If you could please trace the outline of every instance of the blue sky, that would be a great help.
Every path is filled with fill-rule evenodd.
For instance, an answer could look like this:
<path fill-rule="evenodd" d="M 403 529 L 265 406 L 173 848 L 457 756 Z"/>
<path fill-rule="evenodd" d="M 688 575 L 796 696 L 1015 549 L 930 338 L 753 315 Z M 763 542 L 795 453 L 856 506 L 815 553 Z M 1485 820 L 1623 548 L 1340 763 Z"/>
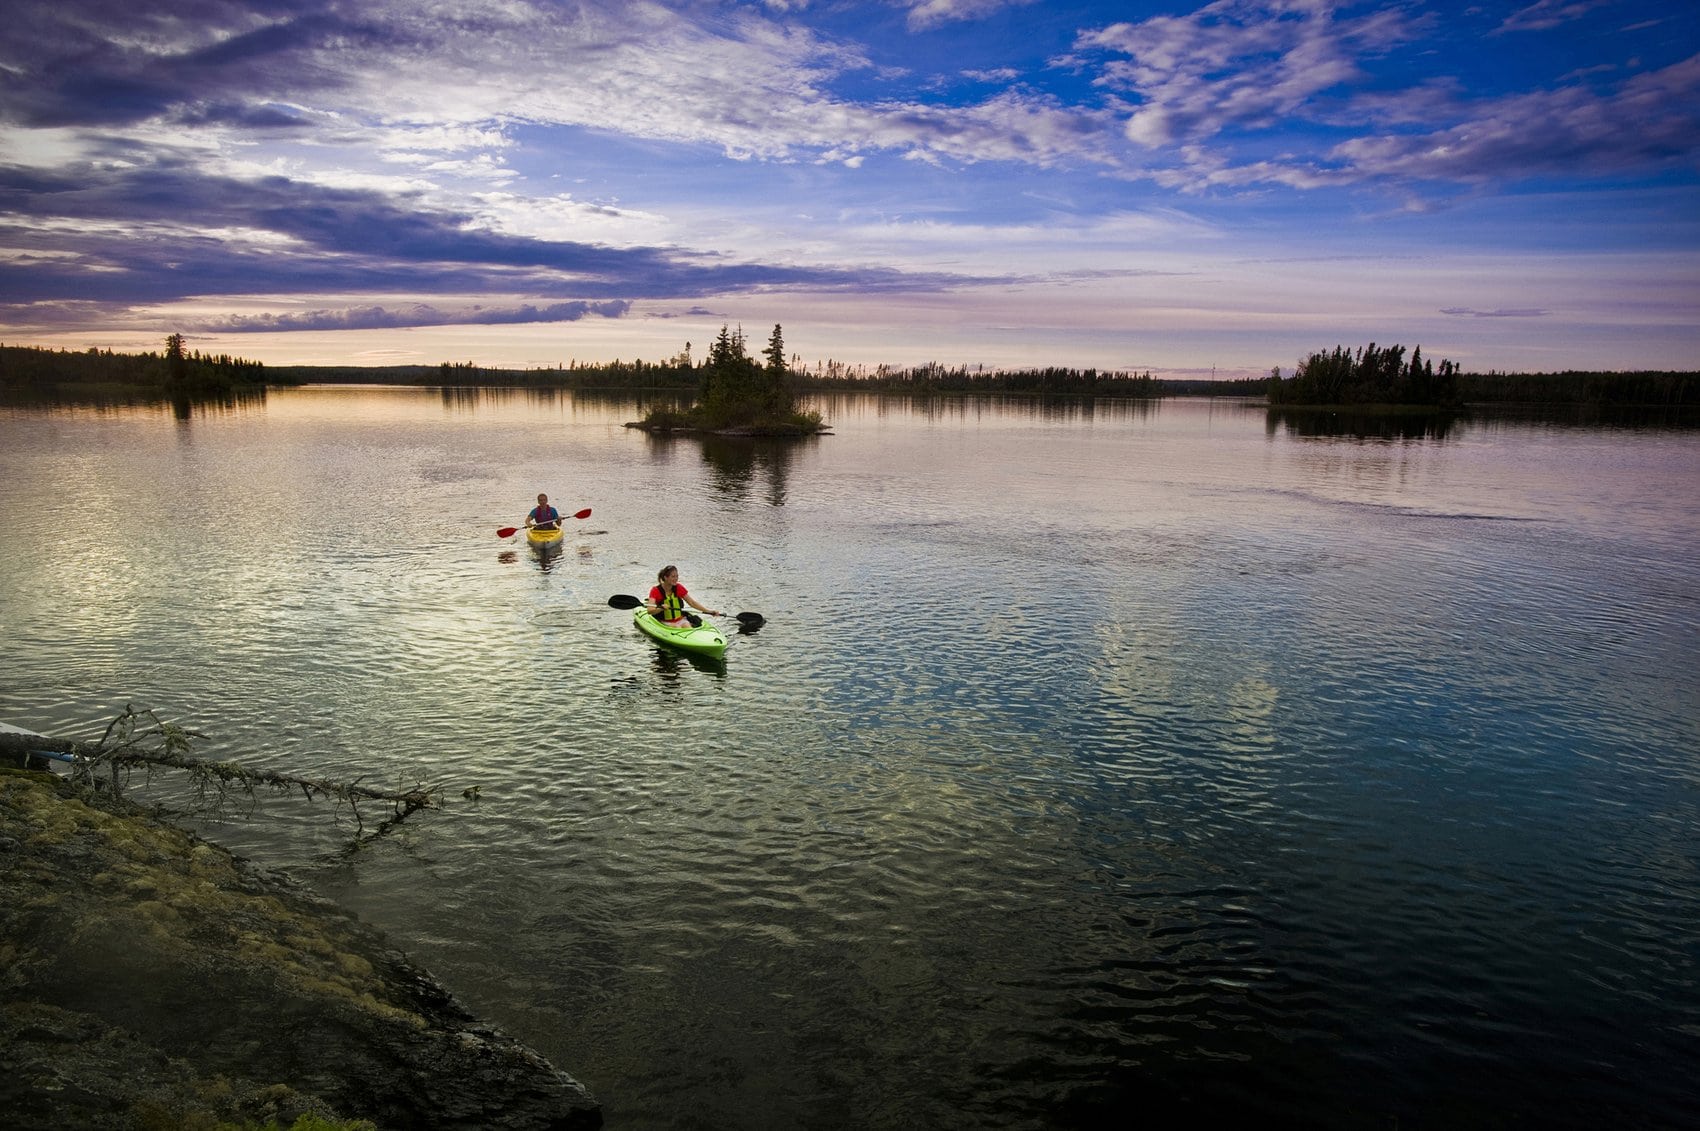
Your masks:
<path fill-rule="evenodd" d="M 13 2 L 0 35 L 0 342 L 151 350 L 176 331 L 198 349 L 285 364 L 476 363 L 523 367 L 700 352 L 724 323 L 761 345 L 776 322 L 802 364 L 1061 365 L 1228 377 L 1260 375 L 1332 346 L 1401 343 L 1476 370 L 1700 368 L 1700 4 L 1645 0 L 1357 4 L 1302 0 L 1136 3 L 917 0 L 577 3 L 570 0 Z"/>

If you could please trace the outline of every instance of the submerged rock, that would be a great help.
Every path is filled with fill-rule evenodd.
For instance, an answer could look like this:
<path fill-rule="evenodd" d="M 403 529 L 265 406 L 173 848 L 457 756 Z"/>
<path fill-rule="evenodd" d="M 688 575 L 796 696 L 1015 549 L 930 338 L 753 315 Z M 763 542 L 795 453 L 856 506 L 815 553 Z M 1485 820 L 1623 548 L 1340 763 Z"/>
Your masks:
<path fill-rule="evenodd" d="M 384 1129 L 575 1129 L 601 1126 L 600 1108 L 585 1088 L 534 1052 L 465 1011 L 445 989 L 369 926 L 283 877 L 265 873 L 212 844 L 129 806 L 92 801 L 50 774 L 0 769 L 0 1106 L 10 1127 L 47 1129 L 213 1127 L 220 1122 L 289 1125 L 300 1115 L 371 1122 Z"/>

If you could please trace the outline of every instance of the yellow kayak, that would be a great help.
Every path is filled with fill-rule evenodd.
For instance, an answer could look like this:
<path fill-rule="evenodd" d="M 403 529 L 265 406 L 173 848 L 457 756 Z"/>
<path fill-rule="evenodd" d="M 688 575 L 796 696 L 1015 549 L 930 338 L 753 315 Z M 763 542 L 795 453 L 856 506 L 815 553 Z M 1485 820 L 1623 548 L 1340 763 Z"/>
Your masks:
<path fill-rule="evenodd" d="M 561 545 L 565 531 L 560 527 L 550 530 L 531 528 L 527 530 L 527 541 L 532 547 L 542 550 L 557 548 Z"/>

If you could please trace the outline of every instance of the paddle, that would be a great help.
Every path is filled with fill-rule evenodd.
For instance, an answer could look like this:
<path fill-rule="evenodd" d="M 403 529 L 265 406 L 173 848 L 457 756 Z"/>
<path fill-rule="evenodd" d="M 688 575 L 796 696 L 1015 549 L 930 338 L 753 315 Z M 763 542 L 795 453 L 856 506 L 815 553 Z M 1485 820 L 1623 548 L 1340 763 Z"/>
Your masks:
<path fill-rule="evenodd" d="M 609 606 L 618 609 L 632 610 L 643 606 L 646 603 L 637 597 L 626 594 L 615 594 L 608 599 Z M 734 616 L 744 627 L 755 628 L 765 623 L 765 619 L 761 614 L 753 612 L 739 612 Z M 693 615 L 687 612 L 686 617 L 694 623 L 701 623 Z"/>
<path fill-rule="evenodd" d="M 500 538 L 507 538 L 516 534 L 522 528 L 509 526 L 511 527 L 499 528 L 495 535 Z M 590 508 L 586 508 L 570 516 L 575 519 L 582 520 L 589 517 L 592 512 Z"/>

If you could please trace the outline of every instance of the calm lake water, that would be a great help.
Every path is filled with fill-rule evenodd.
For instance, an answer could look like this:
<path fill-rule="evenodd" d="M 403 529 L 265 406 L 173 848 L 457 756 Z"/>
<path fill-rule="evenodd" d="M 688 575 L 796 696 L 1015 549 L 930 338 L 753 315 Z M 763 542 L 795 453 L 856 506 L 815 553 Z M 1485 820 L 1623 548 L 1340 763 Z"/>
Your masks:
<path fill-rule="evenodd" d="M 1481 421 L 1382 437 L 1280 421 L 1240 401 L 1046 406 L 1026 401 L 821 399 L 836 434 L 790 446 L 644 437 L 633 403 L 522 393 L 308 387 L 228 409 L 0 409 L 0 719 L 64 737 L 94 738 L 127 702 L 209 735 L 203 755 L 380 785 L 443 784 L 450 804 L 351 850 L 352 821 L 291 798 L 263 798 L 253 816 L 202 819 L 207 836 L 302 879 L 384 929 L 468 1003 L 586 1083 L 614 1128 L 1030 1128 L 1200 1124 L 1368 1128 L 1696 1126 L 1700 1103 L 1700 432 Z M 669 562 L 706 605 L 767 616 L 714 666 L 658 651 L 606 599 L 644 591 Z M 553 560 L 495 538 L 544 490 L 565 511 L 594 508 Z"/>

